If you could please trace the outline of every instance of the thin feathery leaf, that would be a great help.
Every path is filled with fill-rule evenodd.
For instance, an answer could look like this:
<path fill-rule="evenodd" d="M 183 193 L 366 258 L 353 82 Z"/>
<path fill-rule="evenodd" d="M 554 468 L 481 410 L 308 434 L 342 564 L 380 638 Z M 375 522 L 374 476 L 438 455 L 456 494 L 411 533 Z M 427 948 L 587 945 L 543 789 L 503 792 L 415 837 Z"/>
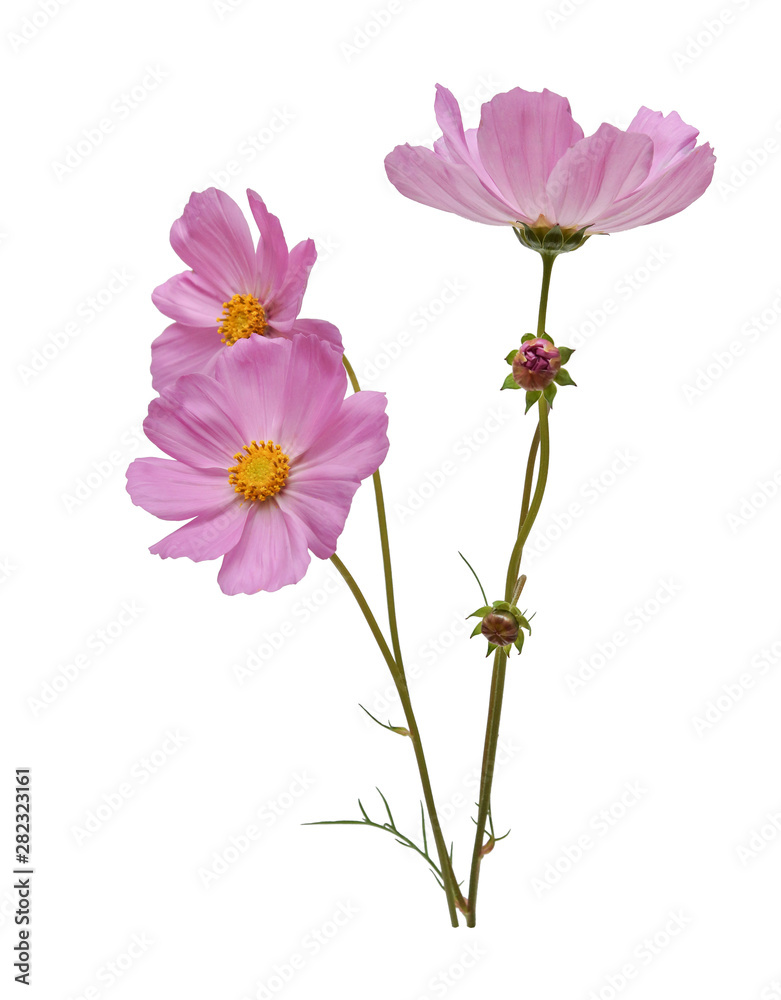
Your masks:
<path fill-rule="evenodd" d="M 485 605 L 488 605 L 487 597 L 485 591 L 481 582 L 476 572 L 463 554 L 459 550 L 458 554 L 466 564 L 472 573 L 476 580 L 481 591 L 483 599 Z"/>
<path fill-rule="evenodd" d="M 390 822 L 392 828 L 395 829 L 395 823 L 389 806 L 387 801 L 385 797 L 379 788 L 375 786 L 378 793 L 382 799 L 386 809 Z"/>

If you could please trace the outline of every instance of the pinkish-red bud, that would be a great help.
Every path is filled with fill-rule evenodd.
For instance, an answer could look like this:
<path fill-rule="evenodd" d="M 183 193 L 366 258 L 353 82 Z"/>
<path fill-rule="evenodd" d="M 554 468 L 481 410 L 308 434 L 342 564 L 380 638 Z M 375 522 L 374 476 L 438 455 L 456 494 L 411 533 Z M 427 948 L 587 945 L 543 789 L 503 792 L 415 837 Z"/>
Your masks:
<path fill-rule="evenodd" d="M 512 362 L 512 372 L 515 382 L 522 388 L 528 391 L 537 391 L 546 389 L 555 379 L 561 367 L 561 357 L 557 348 L 549 341 L 542 338 L 535 338 L 524 342 Z"/>
<path fill-rule="evenodd" d="M 491 612 L 483 618 L 481 629 L 482 635 L 492 644 L 502 647 L 510 645 L 517 640 L 519 631 L 518 624 L 513 615 L 506 612 Z"/>

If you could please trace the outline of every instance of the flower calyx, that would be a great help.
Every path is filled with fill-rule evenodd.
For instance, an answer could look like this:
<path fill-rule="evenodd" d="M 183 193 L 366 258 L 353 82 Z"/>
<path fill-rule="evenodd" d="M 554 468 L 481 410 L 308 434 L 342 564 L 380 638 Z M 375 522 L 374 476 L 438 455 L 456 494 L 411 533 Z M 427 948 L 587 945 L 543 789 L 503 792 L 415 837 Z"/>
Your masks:
<path fill-rule="evenodd" d="M 561 253 L 571 252 L 581 247 L 592 234 L 586 232 L 588 225 L 574 231 L 571 227 L 563 229 L 557 224 L 552 226 L 541 219 L 541 224 L 532 226 L 520 221 L 512 227 L 520 243 L 524 246 L 537 252 L 544 256 L 554 257 Z"/>
<path fill-rule="evenodd" d="M 490 655 L 497 647 L 515 646 L 520 654 L 523 646 L 524 638 L 523 628 L 531 634 L 531 626 L 525 615 L 514 605 L 506 601 L 494 601 L 492 605 L 487 605 L 478 609 L 467 618 L 477 617 L 481 619 L 471 634 L 470 638 L 481 634 L 488 639 L 488 650 L 486 655 Z"/>

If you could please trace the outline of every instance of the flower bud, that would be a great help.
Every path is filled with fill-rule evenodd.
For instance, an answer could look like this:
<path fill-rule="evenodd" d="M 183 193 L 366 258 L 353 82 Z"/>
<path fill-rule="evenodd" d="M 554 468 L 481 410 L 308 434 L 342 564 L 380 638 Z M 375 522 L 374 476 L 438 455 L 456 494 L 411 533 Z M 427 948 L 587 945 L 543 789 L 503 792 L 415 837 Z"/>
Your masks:
<path fill-rule="evenodd" d="M 561 356 L 559 350 L 548 340 L 541 338 L 534 338 L 524 342 L 512 362 L 512 374 L 515 381 L 520 387 L 528 391 L 538 391 L 546 389 L 555 379 L 561 367 Z"/>
<path fill-rule="evenodd" d="M 510 645 L 518 639 L 519 627 L 513 615 L 507 612 L 491 612 L 482 619 L 481 634 L 493 645 L 503 647 Z"/>

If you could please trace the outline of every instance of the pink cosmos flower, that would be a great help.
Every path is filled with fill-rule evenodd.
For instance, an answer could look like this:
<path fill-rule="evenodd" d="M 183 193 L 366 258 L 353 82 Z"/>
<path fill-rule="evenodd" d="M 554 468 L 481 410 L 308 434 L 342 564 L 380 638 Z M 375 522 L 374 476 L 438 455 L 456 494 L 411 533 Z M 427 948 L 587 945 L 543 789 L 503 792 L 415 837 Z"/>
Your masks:
<path fill-rule="evenodd" d="M 321 320 L 298 318 L 309 274 L 317 256 L 313 240 L 307 239 L 289 251 L 278 218 L 270 213 L 256 192 L 247 190 L 251 210 L 261 235 L 256 249 L 248 224 L 238 205 L 224 192 L 211 187 L 202 193 L 193 193 L 180 218 L 173 223 L 170 239 L 173 249 L 192 270 L 175 275 L 153 291 L 152 299 L 159 310 L 175 321 L 152 343 L 152 383 L 158 391 L 181 374 L 196 372 L 212 374 L 223 349 L 255 334 L 271 338 L 289 338 L 300 333 L 313 334 L 341 351 L 341 337 L 336 326 Z"/>
<path fill-rule="evenodd" d="M 698 130 L 684 123 L 675 111 L 666 116 L 641 107 L 625 132 L 605 122 L 587 139 L 571 114 L 568 100 L 550 91 L 528 92 L 519 88 L 498 95 L 482 106 L 479 128 L 464 131 L 459 105 L 450 91 L 438 85 L 434 112 L 444 135 L 435 142 L 433 151 L 423 147 L 397 146 L 385 159 L 387 175 L 397 189 L 412 200 L 489 225 L 525 225 L 544 232 L 558 224 L 567 236 L 585 227 L 588 233 L 612 233 L 655 222 L 678 213 L 703 194 L 711 181 L 715 159 L 710 144 L 695 146 Z"/>
<path fill-rule="evenodd" d="M 213 376 L 196 373 L 180 377 L 151 402 L 144 426 L 148 438 L 172 458 L 149 457 L 136 459 L 127 470 L 128 490 L 134 503 L 164 520 L 190 520 L 149 549 L 165 558 L 186 556 L 195 561 L 224 557 L 217 580 L 225 594 L 273 591 L 303 578 L 312 554 L 323 559 L 333 556 L 357 487 L 383 462 L 388 448 L 384 393 L 361 391 L 345 399 L 346 375 L 339 353 L 315 336 L 302 335 L 289 340 L 243 339 L 217 359 Z"/>

